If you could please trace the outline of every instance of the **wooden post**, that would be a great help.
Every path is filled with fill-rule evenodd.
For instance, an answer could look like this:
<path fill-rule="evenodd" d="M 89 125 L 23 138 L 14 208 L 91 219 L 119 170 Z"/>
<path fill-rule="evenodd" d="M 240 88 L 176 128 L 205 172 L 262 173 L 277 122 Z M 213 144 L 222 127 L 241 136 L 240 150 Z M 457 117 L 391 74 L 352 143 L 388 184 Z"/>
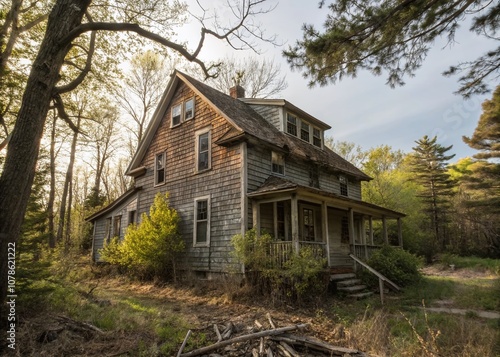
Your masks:
<path fill-rule="evenodd" d="M 382 217 L 383 229 L 383 236 L 385 244 L 389 244 L 388 237 L 387 226 L 386 217 L 384 216 Z"/>
<path fill-rule="evenodd" d="M 397 217 L 398 233 L 398 239 L 399 245 L 402 249 L 403 248 L 403 244 L 402 227 L 402 221 L 400 217 L 398 219 Z"/>
<path fill-rule="evenodd" d="M 294 248 L 295 253 L 298 254 L 299 250 L 299 223 L 298 206 L 298 202 L 297 195 L 294 193 L 291 198 L 291 220 L 292 240 L 292 244 Z"/>
<path fill-rule="evenodd" d="M 255 228 L 257 237 L 260 237 L 261 226 L 260 209 L 260 203 L 254 200 L 253 202 L 252 200 L 252 205 L 253 227 Z"/>
<path fill-rule="evenodd" d="M 364 215 L 361 220 L 361 225 L 362 243 L 364 248 L 364 252 L 365 258 L 367 261 L 369 257 L 368 254 L 367 242 L 366 227 L 366 223 Z"/>
<path fill-rule="evenodd" d="M 352 208 L 349 208 L 348 213 L 348 225 L 349 231 L 350 249 L 351 253 L 355 255 L 355 250 L 354 243 L 355 245 L 355 240 L 354 233 L 355 235 L 354 224 L 354 217 Z"/>
<path fill-rule="evenodd" d="M 369 216 L 369 229 L 370 243 L 373 247 L 374 244 L 374 240 L 373 227 L 373 217 L 371 216 Z"/>
<path fill-rule="evenodd" d="M 330 253 L 330 248 L 328 230 L 328 214 L 327 205 L 325 201 L 323 201 L 322 204 L 322 230 L 323 240 L 326 244 L 326 252 L 327 256 L 328 266 L 331 266 Z"/>

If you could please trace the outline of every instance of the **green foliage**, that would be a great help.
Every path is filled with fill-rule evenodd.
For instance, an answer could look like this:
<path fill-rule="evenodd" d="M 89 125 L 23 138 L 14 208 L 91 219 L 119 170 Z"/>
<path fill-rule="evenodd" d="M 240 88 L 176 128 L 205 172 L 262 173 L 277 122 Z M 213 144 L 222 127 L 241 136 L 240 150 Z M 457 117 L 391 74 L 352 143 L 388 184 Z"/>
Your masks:
<path fill-rule="evenodd" d="M 472 269 L 478 271 L 486 271 L 496 275 L 500 276 L 500 259 L 483 258 L 471 256 L 467 257 L 461 257 L 457 255 L 451 254 L 444 254 L 439 257 L 441 262 L 447 269 L 450 265 L 454 265 L 455 269 L 465 269 L 463 268 Z"/>
<path fill-rule="evenodd" d="M 116 239 L 112 240 L 101 252 L 103 259 L 108 262 L 125 268 L 131 273 L 140 277 L 147 278 L 157 277 L 160 278 L 167 278 L 170 274 L 175 280 L 175 260 L 178 253 L 184 250 L 184 242 L 178 232 L 178 226 L 179 218 L 175 209 L 169 207 L 168 199 L 168 195 L 163 195 L 159 193 L 156 196 L 153 204 L 150 209 L 150 215 L 143 214 L 140 225 L 131 225 L 127 229 L 123 242 L 120 242 Z"/>
<path fill-rule="evenodd" d="M 318 258 L 315 254 L 314 250 L 308 247 L 302 248 L 299 253 L 288 252 L 290 258 L 281 267 L 277 265 L 275 259 L 270 253 L 269 247 L 273 240 L 272 235 L 264 233 L 257 237 L 255 229 L 251 229 L 244 235 L 235 235 L 232 239 L 235 256 L 245 267 L 247 277 L 254 290 L 265 295 L 269 294 L 273 299 L 280 302 L 289 301 L 301 302 L 323 295 L 326 291 L 328 283 L 327 275 L 325 271 L 326 258 Z"/>
<path fill-rule="evenodd" d="M 418 283 L 421 278 L 421 274 L 419 268 L 421 264 L 421 260 L 416 256 L 408 252 L 401 249 L 386 245 L 379 250 L 375 251 L 368 261 L 367 264 L 397 284 L 403 287 Z"/>
<path fill-rule="evenodd" d="M 407 1 L 403 2 L 386 0 L 378 1 L 369 0 L 363 1 L 333 0 L 328 6 L 329 12 L 323 31 L 305 23 L 303 27 L 303 38 L 283 52 L 292 69 L 304 70 L 304 76 L 310 78 L 310 85 L 334 83 L 346 77 L 356 77 L 359 70 L 370 70 L 375 76 L 387 71 L 387 83 L 392 87 L 403 85 L 405 76 L 412 77 L 425 60 L 427 53 L 437 38 L 446 37 L 452 43 L 460 22 L 474 14 L 470 30 L 479 35 L 494 38 L 498 29 L 499 15 L 499 7 L 493 3 L 484 4 L 480 2 L 461 0 L 455 1 L 421 2 Z M 488 89 L 488 78 L 493 78 L 498 72 L 498 59 L 500 55 L 500 48 L 495 48 L 471 62 L 459 64 L 450 68 L 445 74 L 449 75 L 465 72 L 459 79 L 462 85 L 458 92 L 466 97 L 476 93 L 486 93 Z M 320 6 L 324 5 L 326 1 L 321 1 Z"/>

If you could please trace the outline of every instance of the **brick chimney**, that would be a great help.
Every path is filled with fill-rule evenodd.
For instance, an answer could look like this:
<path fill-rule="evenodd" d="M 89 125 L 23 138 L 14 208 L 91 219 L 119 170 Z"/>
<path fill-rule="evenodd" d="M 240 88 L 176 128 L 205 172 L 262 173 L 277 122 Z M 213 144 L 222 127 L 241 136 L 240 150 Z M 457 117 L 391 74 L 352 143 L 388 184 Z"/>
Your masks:
<path fill-rule="evenodd" d="M 239 85 L 237 85 L 230 88 L 229 91 L 230 96 L 236 99 L 245 97 L 245 89 Z"/>

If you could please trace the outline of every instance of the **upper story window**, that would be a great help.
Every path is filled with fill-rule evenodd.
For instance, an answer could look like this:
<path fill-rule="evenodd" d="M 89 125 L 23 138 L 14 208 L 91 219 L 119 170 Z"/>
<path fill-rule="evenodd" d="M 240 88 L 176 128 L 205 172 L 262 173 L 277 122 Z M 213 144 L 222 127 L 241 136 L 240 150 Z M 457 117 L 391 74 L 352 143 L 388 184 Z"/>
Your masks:
<path fill-rule="evenodd" d="M 318 148 L 322 148 L 322 130 L 318 128 L 313 126 L 310 122 L 297 117 L 289 113 L 286 113 L 286 132 L 289 134 L 299 138 L 309 143 L 311 143 Z"/>
<path fill-rule="evenodd" d="M 155 160 L 155 185 L 165 184 L 165 153 L 161 153 L 156 155 Z"/>
<path fill-rule="evenodd" d="M 310 141 L 310 127 L 308 123 L 304 121 L 302 121 L 301 124 L 301 139 L 308 142 Z"/>
<path fill-rule="evenodd" d="M 209 129 L 205 129 L 198 132 L 196 136 L 196 171 L 202 171 L 207 170 L 211 168 L 211 135 Z"/>
<path fill-rule="evenodd" d="M 297 118 L 294 116 L 288 113 L 287 114 L 287 132 L 292 135 L 297 136 Z"/>
<path fill-rule="evenodd" d="M 191 98 L 184 103 L 184 120 L 188 120 L 193 118 L 194 116 L 194 98 Z"/>
<path fill-rule="evenodd" d="M 175 126 L 179 125 L 181 123 L 181 119 L 182 105 L 180 104 L 173 106 L 171 110 L 172 122 L 172 127 Z"/>
<path fill-rule="evenodd" d="M 340 190 L 340 195 L 344 196 L 348 196 L 348 181 L 346 177 L 344 176 L 339 176 Z"/>
<path fill-rule="evenodd" d="M 273 151 L 272 154 L 272 172 L 277 174 L 284 175 L 285 160 L 283 155 Z"/>
<path fill-rule="evenodd" d="M 322 142 L 321 133 L 320 129 L 314 128 L 313 129 L 313 145 L 314 145 L 321 148 L 322 146 Z"/>

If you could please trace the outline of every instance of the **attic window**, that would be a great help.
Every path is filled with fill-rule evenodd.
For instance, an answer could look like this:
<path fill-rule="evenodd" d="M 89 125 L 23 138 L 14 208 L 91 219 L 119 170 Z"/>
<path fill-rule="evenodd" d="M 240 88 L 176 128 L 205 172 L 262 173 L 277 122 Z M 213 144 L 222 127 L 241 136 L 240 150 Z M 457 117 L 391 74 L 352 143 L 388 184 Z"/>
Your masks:
<path fill-rule="evenodd" d="M 314 145 L 321 148 L 322 144 L 321 133 L 320 129 L 314 128 L 313 129 L 313 145 Z"/>
<path fill-rule="evenodd" d="M 179 125 L 181 122 L 181 112 L 182 106 L 183 105 L 179 104 L 172 107 L 172 127 Z"/>
<path fill-rule="evenodd" d="M 184 103 L 184 120 L 188 120 L 193 118 L 194 116 L 194 98 L 191 98 Z"/>
<path fill-rule="evenodd" d="M 348 182 L 346 177 L 344 176 L 339 176 L 340 191 L 340 195 L 344 196 L 348 196 Z"/>
<path fill-rule="evenodd" d="M 292 135 L 297 136 L 297 119 L 296 117 L 292 115 L 287 113 L 287 132 Z"/>

